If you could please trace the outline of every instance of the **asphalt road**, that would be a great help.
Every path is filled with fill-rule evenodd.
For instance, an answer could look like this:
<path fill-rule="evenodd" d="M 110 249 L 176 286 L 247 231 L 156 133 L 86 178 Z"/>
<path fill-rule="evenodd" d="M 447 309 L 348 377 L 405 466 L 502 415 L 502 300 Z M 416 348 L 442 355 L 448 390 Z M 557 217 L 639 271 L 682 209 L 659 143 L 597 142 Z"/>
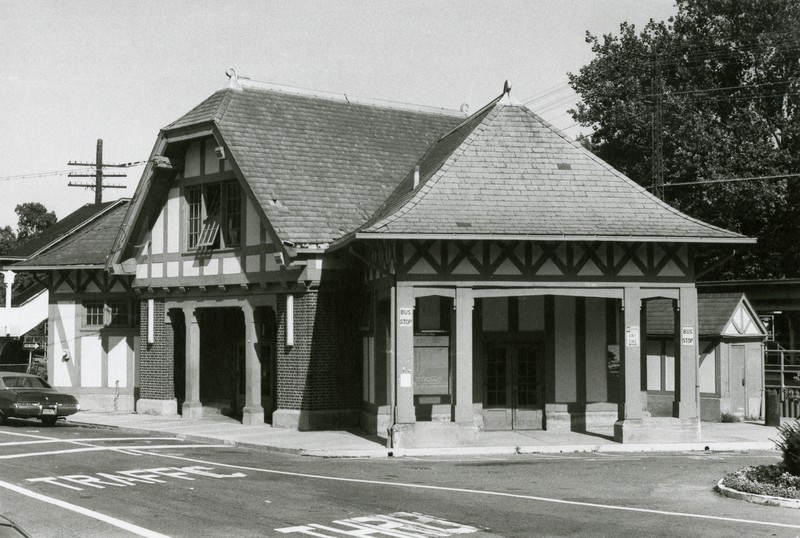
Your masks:
<path fill-rule="evenodd" d="M 50 537 L 171 536 L 203 537 L 218 536 L 353 536 L 436 537 L 469 535 L 477 537 L 578 536 L 800 536 L 800 510 L 764 507 L 718 496 L 711 488 L 722 475 L 745 465 L 777 461 L 776 453 L 593 454 L 374 459 L 323 459 L 191 442 L 168 436 L 145 435 L 119 430 L 59 424 L 56 428 L 44 428 L 34 421 L 13 421 L 0 428 L 0 514 L 8 515 L 34 536 Z"/>

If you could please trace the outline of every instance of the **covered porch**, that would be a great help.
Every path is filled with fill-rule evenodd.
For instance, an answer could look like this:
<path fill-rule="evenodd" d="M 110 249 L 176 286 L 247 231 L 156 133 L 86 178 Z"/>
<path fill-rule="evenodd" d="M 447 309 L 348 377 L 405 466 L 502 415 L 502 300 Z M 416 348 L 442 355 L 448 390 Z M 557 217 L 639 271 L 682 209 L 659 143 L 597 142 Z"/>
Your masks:
<path fill-rule="evenodd" d="M 474 255 L 456 260 L 466 246 L 457 242 L 408 242 L 387 247 L 402 261 L 385 265 L 385 246 L 369 249 L 360 257 L 372 265 L 371 292 L 362 324 L 364 375 L 362 426 L 370 433 L 385 436 L 393 447 L 468 446 L 476 444 L 478 432 L 503 431 L 541 431 L 586 433 L 625 443 L 696 442 L 700 439 L 697 384 L 697 293 L 689 275 L 688 248 L 644 243 L 634 245 L 544 244 L 521 242 L 474 242 Z M 646 303 L 654 298 L 671 301 L 674 309 L 674 337 L 676 353 L 671 411 L 668 416 L 650 416 L 642 366 L 646 361 Z M 603 255 L 592 257 L 585 254 L 600 251 Z"/>

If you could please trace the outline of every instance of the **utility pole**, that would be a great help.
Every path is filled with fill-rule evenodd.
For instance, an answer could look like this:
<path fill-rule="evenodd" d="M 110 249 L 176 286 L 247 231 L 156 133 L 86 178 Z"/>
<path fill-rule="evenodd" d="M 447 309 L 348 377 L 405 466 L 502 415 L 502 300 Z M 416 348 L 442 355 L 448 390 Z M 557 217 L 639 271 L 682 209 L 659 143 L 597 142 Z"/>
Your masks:
<path fill-rule="evenodd" d="M 662 104 L 664 89 L 663 85 L 662 68 L 659 56 L 657 54 L 654 58 L 654 66 L 652 83 L 654 100 L 654 107 L 651 126 L 652 130 L 652 153 L 651 157 L 652 169 L 652 191 L 654 195 L 663 200 L 664 198 L 664 182 L 662 132 Z"/>
<path fill-rule="evenodd" d="M 97 139 L 96 159 L 95 163 L 70 162 L 66 163 L 71 166 L 86 166 L 94 168 L 95 174 L 70 173 L 67 177 L 91 177 L 95 178 L 94 184 L 90 183 L 77 183 L 69 182 L 67 186 L 76 187 L 83 187 L 93 189 L 95 193 L 95 204 L 102 204 L 102 190 L 106 188 L 125 188 L 125 185 L 105 184 L 103 182 L 104 178 L 113 177 L 127 177 L 127 174 L 114 174 L 105 172 L 104 168 L 123 168 L 136 165 L 140 163 L 106 164 L 103 163 L 103 139 Z"/>

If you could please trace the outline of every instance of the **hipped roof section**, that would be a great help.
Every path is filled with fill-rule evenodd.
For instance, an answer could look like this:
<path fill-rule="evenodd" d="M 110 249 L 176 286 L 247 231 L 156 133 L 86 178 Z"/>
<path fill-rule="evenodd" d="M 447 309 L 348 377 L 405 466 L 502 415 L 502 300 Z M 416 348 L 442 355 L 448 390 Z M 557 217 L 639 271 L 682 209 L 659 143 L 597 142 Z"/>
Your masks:
<path fill-rule="evenodd" d="M 105 266 L 110 252 L 127 210 L 129 200 L 124 199 L 92 207 L 103 209 L 94 213 L 94 218 L 90 221 L 85 221 L 81 228 L 64 237 L 60 242 L 41 251 L 33 257 L 11 266 L 14 270 L 43 270 L 57 268 L 67 268 L 92 267 L 101 268 Z M 72 215 L 81 214 L 83 208 L 77 211 Z"/>
<path fill-rule="evenodd" d="M 468 119 L 459 127 L 440 139 L 419 162 L 419 184 L 415 189 L 411 172 L 372 218 L 338 245 L 353 239 L 384 238 L 487 238 L 557 240 L 598 240 L 720 243 L 753 243 L 752 239 L 689 217 L 660 200 L 579 145 L 568 140 L 554 128 L 524 106 L 515 103 L 505 94 Z"/>

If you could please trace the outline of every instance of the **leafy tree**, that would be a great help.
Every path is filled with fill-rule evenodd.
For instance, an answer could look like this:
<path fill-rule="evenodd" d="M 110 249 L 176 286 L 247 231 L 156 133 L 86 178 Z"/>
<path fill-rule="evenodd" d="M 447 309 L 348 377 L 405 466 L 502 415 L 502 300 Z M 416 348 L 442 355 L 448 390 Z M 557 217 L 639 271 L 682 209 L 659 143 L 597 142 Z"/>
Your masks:
<path fill-rule="evenodd" d="M 16 235 L 10 226 L 7 226 L 0 228 L 0 254 L 4 254 L 15 248 L 16 244 Z"/>
<path fill-rule="evenodd" d="M 669 183 L 699 182 L 726 179 L 800 174 L 800 4 L 795 0 L 677 0 L 678 14 L 666 22 L 649 21 L 639 33 L 632 24 L 622 23 L 618 35 L 586 36 L 596 57 L 576 74 L 569 74 L 571 84 L 582 100 L 572 112 L 575 120 L 594 129 L 583 144 L 643 186 L 651 187 L 653 114 L 656 102 L 661 101 L 664 175 L 667 201 L 685 212 L 707 222 L 758 238 L 758 246 L 743 250 L 714 276 L 724 278 L 775 278 L 800 276 L 800 177 L 751 181 L 725 182 L 669 187 Z"/>
<path fill-rule="evenodd" d="M 0 254 L 4 254 L 13 250 L 28 241 L 36 237 L 56 222 L 57 218 L 53 211 L 48 211 L 45 206 L 39 203 L 24 203 L 16 206 L 15 211 L 18 216 L 17 233 L 15 234 L 10 225 L 0 228 Z M 21 272 L 16 275 L 12 289 L 12 296 L 26 289 L 35 282 L 34 276 L 26 272 Z M 5 286 L 0 284 L 0 301 L 5 302 Z"/>
<path fill-rule="evenodd" d="M 19 217 L 17 238 L 20 245 L 37 236 L 57 221 L 57 217 L 53 211 L 48 211 L 45 206 L 40 203 L 32 202 L 17 205 L 15 211 Z"/>

